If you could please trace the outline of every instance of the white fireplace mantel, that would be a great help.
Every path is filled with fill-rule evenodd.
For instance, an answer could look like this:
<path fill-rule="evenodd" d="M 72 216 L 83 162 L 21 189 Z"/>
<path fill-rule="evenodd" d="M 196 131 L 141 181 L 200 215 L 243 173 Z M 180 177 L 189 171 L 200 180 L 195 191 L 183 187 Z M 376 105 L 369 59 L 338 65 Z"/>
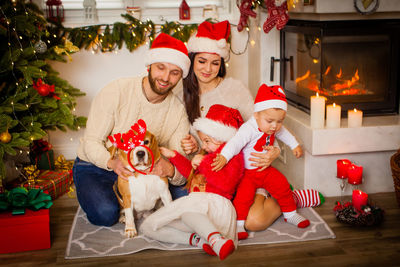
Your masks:
<path fill-rule="evenodd" d="M 301 144 L 305 155 L 299 159 L 295 158 L 288 147 L 281 144 L 282 151 L 280 159 L 274 162 L 274 166 L 280 170 L 296 188 L 312 188 L 318 190 L 327 196 L 339 196 L 341 193 L 339 185 L 339 180 L 336 176 L 337 166 L 335 162 L 339 159 L 348 159 L 356 164 L 364 167 L 363 176 L 363 184 L 359 187 L 369 193 L 386 192 L 394 191 L 393 182 L 390 166 L 390 158 L 400 146 L 400 116 L 363 117 L 363 127 L 353 128 L 347 128 L 347 119 L 341 119 L 341 128 L 331 129 L 311 129 L 310 124 L 310 116 L 299 109 L 289 106 L 284 124 L 287 129 L 294 134 Z M 345 190 L 344 195 L 350 195 L 353 188 L 349 184 Z"/>

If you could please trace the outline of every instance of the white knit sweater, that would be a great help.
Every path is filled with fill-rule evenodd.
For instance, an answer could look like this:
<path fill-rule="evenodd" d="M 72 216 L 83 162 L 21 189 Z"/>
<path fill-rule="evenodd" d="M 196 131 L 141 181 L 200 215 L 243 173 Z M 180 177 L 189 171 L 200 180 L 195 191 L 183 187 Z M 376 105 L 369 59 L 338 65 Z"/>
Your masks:
<path fill-rule="evenodd" d="M 110 83 L 103 88 L 94 99 L 92 103 L 88 119 L 84 136 L 80 141 L 80 145 L 77 153 L 79 158 L 92 163 L 101 168 L 107 169 L 107 165 L 110 155 L 106 148 L 112 145 L 107 138 L 109 135 L 127 132 L 134 123 L 139 119 L 143 119 L 147 125 L 147 129 L 155 135 L 160 145 L 173 149 L 183 153 L 180 144 L 181 139 L 189 132 L 189 124 L 184 106 L 181 103 L 172 93 L 168 95 L 166 99 L 160 103 L 155 104 L 148 102 L 142 91 L 142 77 L 131 78 L 121 78 Z"/>

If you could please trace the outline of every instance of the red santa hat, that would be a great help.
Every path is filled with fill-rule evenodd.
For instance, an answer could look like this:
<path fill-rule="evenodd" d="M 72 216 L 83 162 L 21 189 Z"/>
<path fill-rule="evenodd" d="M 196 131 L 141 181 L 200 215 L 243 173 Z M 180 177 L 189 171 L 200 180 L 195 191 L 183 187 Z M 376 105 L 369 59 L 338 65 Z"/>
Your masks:
<path fill-rule="evenodd" d="M 239 127 L 243 124 L 243 120 L 240 112 L 236 109 L 230 108 L 220 104 L 216 104 L 210 107 L 207 113 L 206 117 L 196 119 L 193 124 L 194 129 L 200 131 L 209 136 L 219 141 L 227 142 L 235 135 Z"/>
<path fill-rule="evenodd" d="M 205 21 L 199 25 L 196 35 L 191 37 L 188 42 L 188 48 L 189 52 L 200 52 L 213 53 L 217 54 L 223 58 L 227 59 L 229 55 L 229 47 L 228 40 L 230 33 L 230 26 L 229 21 L 226 20 L 221 22 L 213 24 L 207 21 Z"/>
<path fill-rule="evenodd" d="M 183 77 L 187 76 L 191 62 L 188 56 L 188 50 L 183 42 L 169 35 L 164 33 L 160 33 L 154 40 L 151 47 L 148 52 L 145 61 L 145 65 L 148 66 L 154 63 L 163 62 L 170 63 L 175 65 L 181 68 L 183 72 Z"/>
<path fill-rule="evenodd" d="M 271 108 L 278 108 L 287 111 L 287 103 L 286 96 L 282 87 L 278 85 L 272 86 L 268 86 L 264 84 L 262 84 L 258 90 L 255 100 L 254 105 L 254 112 L 256 112 Z"/>

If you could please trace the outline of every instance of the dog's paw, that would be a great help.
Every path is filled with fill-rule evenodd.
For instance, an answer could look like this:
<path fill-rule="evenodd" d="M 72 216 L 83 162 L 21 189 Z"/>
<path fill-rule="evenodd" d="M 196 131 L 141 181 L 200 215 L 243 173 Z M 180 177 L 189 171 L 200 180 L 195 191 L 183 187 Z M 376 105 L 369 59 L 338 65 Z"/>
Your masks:
<path fill-rule="evenodd" d="M 138 235 L 137 230 L 133 228 L 125 228 L 125 234 L 128 238 L 132 238 Z"/>
<path fill-rule="evenodd" d="M 124 214 L 121 214 L 119 218 L 119 222 L 121 223 L 125 223 L 126 222 L 126 218 Z"/>

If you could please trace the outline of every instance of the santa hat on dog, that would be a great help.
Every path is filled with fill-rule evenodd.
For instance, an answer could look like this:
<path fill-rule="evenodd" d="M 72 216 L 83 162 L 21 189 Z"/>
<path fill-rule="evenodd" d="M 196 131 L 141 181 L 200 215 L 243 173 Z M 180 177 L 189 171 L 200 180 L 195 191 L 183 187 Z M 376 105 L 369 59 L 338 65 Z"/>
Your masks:
<path fill-rule="evenodd" d="M 213 24 L 207 21 L 205 21 L 199 25 L 196 35 L 191 37 L 188 42 L 188 48 L 189 52 L 200 52 L 213 53 L 217 54 L 223 58 L 227 59 L 229 55 L 229 47 L 228 40 L 230 32 L 230 23 L 226 20 L 221 22 Z"/>
<path fill-rule="evenodd" d="M 151 47 L 146 55 L 145 64 L 146 67 L 154 63 L 163 62 L 170 63 L 175 65 L 181 68 L 183 72 L 183 79 L 187 76 L 191 62 L 188 56 L 188 50 L 183 42 L 169 35 L 164 33 L 160 33 L 154 40 Z"/>
<path fill-rule="evenodd" d="M 196 119 L 193 124 L 194 129 L 198 130 L 211 137 L 219 141 L 227 142 L 235 135 L 239 127 L 243 124 L 243 120 L 240 112 L 236 109 L 230 108 L 220 104 L 216 104 L 211 106 L 206 116 L 207 117 Z"/>
<path fill-rule="evenodd" d="M 255 100 L 254 105 L 254 112 L 256 112 L 271 108 L 278 108 L 287 111 L 287 103 L 286 96 L 282 87 L 278 86 L 279 85 L 272 86 L 268 86 L 264 84 L 262 84 L 258 90 Z"/>

